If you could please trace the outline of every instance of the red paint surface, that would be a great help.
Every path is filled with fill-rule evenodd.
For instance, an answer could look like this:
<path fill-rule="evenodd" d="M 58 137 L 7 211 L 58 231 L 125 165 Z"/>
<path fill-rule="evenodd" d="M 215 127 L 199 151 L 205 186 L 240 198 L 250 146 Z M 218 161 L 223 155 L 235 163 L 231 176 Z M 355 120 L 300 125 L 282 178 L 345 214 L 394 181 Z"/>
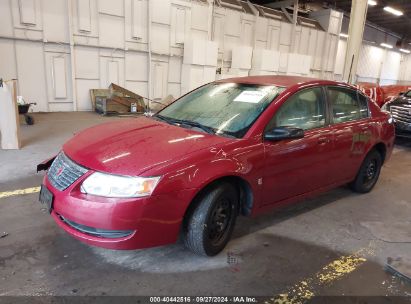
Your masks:
<path fill-rule="evenodd" d="M 223 82 L 274 84 L 287 87 L 257 120 L 242 139 L 221 137 L 174 126 L 145 117 L 104 124 L 82 131 L 64 145 L 63 150 L 74 161 L 90 169 L 85 175 L 64 191 L 60 192 L 53 188 L 45 176 L 44 183 L 55 195 L 53 217 L 59 225 L 74 237 L 89 244 L 114 249 L 136 249 L 172 243 L 177 239 L 186 210 L 199 191 L 212 182 L 223 177 L 234 176 L 243 180 L 252 191 L 252 215 L 256 215 L 274 207 L 290 203 L 344 184 L 353 180 L 366 154 L 378 143 L 385 144 L 388 159 L 392 153 L 394 138 L 394 126 L 388 123 L 388 114 L 381 111 L 374 102 L 369 102 L 371 117 L 354 122 L 331 125 L 319 129 L 308 131 L 303 139 L 268 142 L 263 140 L 263 130 L 276 111 L 294 93 L 303 88 L 328 85 L 349 87 L 341 83 L 294 77 L 269 76 L 232 79 Z M 151 197 L 127 199 L 106 198 L 83 194 L 79 191 L 82 181 L 94 171 L 133 176 L 163 176 Z M 134 230 L 133 235 L 120 239 L 107 239 L 89 236 L 70 227 L 60 220 L 57 214 L 77 223 L 95 228 L 117 230 Z M 367 137 L 367 141 L 357 141 L 359 135 Z M 257 184 L 262 177 L 263 185 Z"/>
<path fill-rule="evenodd" d="M 411 86 L 396 85 L 392 85 L 380 86 L 374 83 L 358 83 L 357 86 L 361 91 L 377 103 L 381 107 L 386 103 L 391 101 L 398 97 L 400 93 L 405 93 L 411 90 Z"/>

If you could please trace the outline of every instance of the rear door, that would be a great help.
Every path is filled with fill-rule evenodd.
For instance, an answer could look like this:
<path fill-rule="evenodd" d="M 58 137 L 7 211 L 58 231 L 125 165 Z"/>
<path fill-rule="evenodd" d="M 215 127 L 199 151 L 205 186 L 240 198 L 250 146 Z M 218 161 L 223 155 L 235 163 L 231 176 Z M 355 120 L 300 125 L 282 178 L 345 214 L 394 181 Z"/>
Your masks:
<path fill-rule="evenodd" d="M 368 102 L 365 96 L 361 95 L 355 90 L 349 88 L 328 86 L 327 89 L 327 96 L 330 106 L 330 113 L 332 128 L 334 136 L 334 155 L 333 157 L 334 161 L 333 168 L 338 173 L 329 177 L 336 183 L 344 181 L 354 178 L 362 161 L 364 154 L 367 150 L 372 136 L 369 115 Z"/>
<path fill-rule="evenodd" d="M 314 87 L 301 90 L 293 95 L 279 108 L 266 128 L 267 131 L 275 127 L 290 126 L 301 128 L 305 130 L 305 138 L 279 141 L 275 142 L 269 141 L 264 141 L 265 155 L 265 163 L 263 183 L 263 205 L 271 204 L 312 191 L 330 184 L 329 179 L 329 166 L 332 161 L 332 140 L 333 134 L 327 117 L 328 109 L 325 98 L 325 91 L 323 87 Z"/>

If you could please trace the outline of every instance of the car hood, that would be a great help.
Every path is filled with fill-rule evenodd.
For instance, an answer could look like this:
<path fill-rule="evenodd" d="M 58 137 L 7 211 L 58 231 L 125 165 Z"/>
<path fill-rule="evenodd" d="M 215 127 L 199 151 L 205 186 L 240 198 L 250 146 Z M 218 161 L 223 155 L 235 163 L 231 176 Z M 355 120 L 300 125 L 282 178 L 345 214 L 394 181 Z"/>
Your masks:
<path fill-rule="evenodd" d="M 213 135 L 164 123 L 151 118 L 139 117 L 139 118 L 107 123 L 87 129 L 77 134 L 63 146 L 63 150 L 67 156 L 77 163 L 87 168 L 98 171 L 121 175 L 136 176 L 158 165 L 164 165 L 173 160 L 206 148 L 210 148 L 232 139 Z"/>

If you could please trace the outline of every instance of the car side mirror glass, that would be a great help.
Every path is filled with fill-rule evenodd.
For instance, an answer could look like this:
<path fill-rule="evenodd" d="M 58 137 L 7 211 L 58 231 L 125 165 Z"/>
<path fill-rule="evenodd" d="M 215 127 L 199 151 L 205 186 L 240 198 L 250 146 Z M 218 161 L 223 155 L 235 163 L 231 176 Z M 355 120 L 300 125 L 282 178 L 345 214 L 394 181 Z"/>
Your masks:
<path fill-rule="evenodd" d="M 286 127 L 277 127 L 273 129 L 266 131 L 264 135 L 264 139 L 270 141 L 276 141 L 288 139 L 296 139 L 303 138 L 305 134 L 303 129 L 292 127 L 288 127 L 284 126 Z"/>

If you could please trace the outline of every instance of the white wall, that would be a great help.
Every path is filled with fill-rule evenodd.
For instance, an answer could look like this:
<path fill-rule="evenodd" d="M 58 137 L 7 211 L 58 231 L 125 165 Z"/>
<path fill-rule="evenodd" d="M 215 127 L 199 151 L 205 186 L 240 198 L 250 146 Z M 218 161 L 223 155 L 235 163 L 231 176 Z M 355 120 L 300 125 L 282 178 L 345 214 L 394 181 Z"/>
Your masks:
<path fill-rule="evenodd" d="M 7 79 L 18 78 L 19 93 L 28 100 L 38 102 L 35 111 L 66 111 L 91 109 L 89 88 L 106 88 L 112 81 L 143 96 L 159 99 L 169 94 L 177 97 L 199 85 L 222 77 L 264 74 L 280 74 L 303 75 L 334 79 L 335 61 L 341 22 L 333 22 L 323 31 L 308 27 L 296 26 L 294 34 L 292 24 L 222 7 L 213 7 L 203 0 L 0 0 L 0 77 Z M 196 47 L 192 56 L 196 60 L 190 60 L 184 48 L 192 47 L 196 40 L 208 46 L 206 50 Z M 340 18 L 339 12 L 325 13 L 334 18 Z M 218 67 L 222 67 L 222 75 L 214 74 Z M 276 63 L 265 59 L 274 55 Z M 405 74 L 411 74 L 411 66 Z M 215 43 L 205 42 L 210 39 Z"/>
<path fill-rule="evenodd" d="M 362 47 L 360 53 L 358 68 L 356 72 L 356 78 L 358 82 L 366 82 L 377 83 L 381 85 L 400 84 L 411 84 L 411 56 L 404 53 L 399 52 L 398 48 L 389 49 L 380 47 L 380 43 L 384 42 L 395 46 L 399 38 L 387 33 L 385 33 L 378 29 L 367 24 L 365 27 Z M 336 63 L 335 68 L 335 79 L 342 80 L 347 41 L 346 38 L 339 39 Z M 344 16 L 341 31 L 343 33 L 348 33 L 349 19 Z"/>
<path fill-rule="evenodd" d="M 356 72 L 356 76 L 357 82 L 364 82 L 377 83 L 381 85 L 402 84 L 407 84 L 411 82 L 411 56 L 395 50 L 392 50 L 377 46 L 378 45 L 364 42 L 360 51 L 358 69 Z M 347 42 L 345 38 L 339 40 L 335 70 L 335 79 L 342 80 L 343 69 L 346 51 L 346 46 Z"/>

